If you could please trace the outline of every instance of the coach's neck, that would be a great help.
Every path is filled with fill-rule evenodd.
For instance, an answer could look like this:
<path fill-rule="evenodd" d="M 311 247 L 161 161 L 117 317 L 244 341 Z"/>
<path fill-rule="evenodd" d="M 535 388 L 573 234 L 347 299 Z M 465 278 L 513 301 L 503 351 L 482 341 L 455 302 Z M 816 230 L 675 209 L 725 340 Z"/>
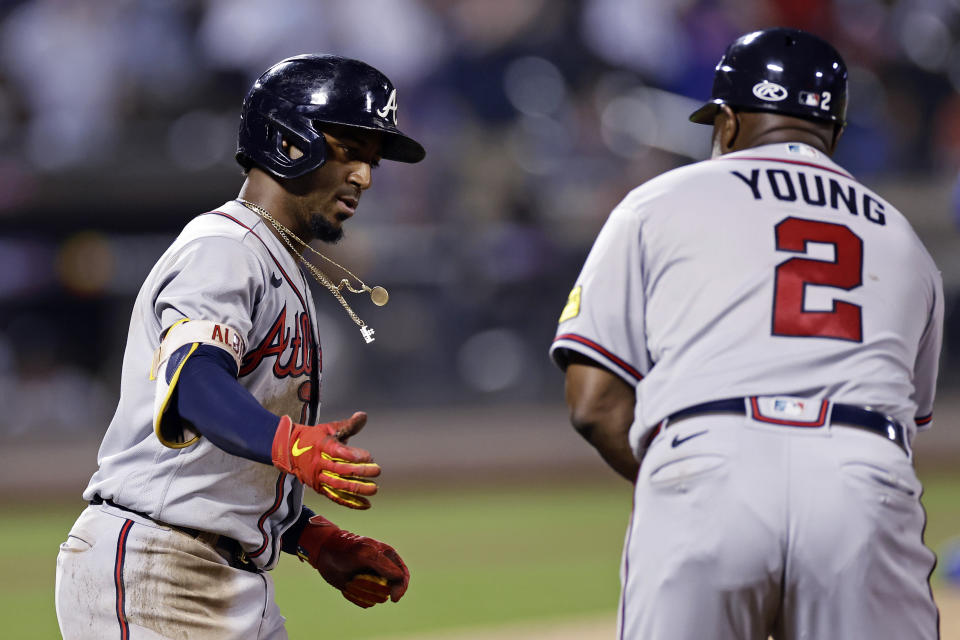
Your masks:
<path fill-rule="evenodd" d="M 796 142 L 806 144 L 832 156 L 842 132 L 842 127 L 830 122 L 820 122 L 772 113 L 745 111 L 735 112 L 729 105 L 723 104 L 715 117 L 714 124 L 712 157 L 768 144 L 787 142 Z"/>

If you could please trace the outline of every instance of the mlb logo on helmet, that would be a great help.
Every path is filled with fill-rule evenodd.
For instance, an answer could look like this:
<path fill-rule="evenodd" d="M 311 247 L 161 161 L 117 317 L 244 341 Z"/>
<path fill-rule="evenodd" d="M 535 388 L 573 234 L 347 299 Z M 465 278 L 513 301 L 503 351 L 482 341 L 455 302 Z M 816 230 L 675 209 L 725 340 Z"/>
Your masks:
<path fill-rule="evenodd" d="M 820 104 L 820 94 L 806 91 L 800 91 L 799 94 L 799 100 L 800 104 L 807 106 L 818 107 Z"/>

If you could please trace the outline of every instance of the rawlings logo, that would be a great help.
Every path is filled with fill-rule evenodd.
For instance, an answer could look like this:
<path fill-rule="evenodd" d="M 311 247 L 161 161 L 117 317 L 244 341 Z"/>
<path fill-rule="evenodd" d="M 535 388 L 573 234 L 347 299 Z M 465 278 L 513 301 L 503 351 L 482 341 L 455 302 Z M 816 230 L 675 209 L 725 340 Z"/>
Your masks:
<path fill-rule="evenodd" d="M 776 102 L 784 100 L 788 94 L 787 89 L 780 85 L 764 79 L 763 81 L 753 86 L 752 91 L 757 98 L 767 101 Z"/>
<path fill-rule="evenodd" d="M 388 114 L 392 114 L 391 119 L 395 127 L 397 124 L 397 114 L 398 106 L 396 96 L 396 89 L 392 89 L 386 105 L 382 109 L 378 109 L 376 113 L 383 118 L 388 118 Z"/>

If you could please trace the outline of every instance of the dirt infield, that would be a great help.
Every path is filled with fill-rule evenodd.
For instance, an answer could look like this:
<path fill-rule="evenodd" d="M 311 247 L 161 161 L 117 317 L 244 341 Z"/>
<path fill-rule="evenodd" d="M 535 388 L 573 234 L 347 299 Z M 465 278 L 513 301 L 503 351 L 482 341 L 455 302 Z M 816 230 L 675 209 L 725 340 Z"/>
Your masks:
<path fill-rule="evenodd" d="M 561 622 L 519 624 L 496 628 L 489 628 L 466 631 L 448 632 L 426 636 L 420 633 L 415 636 L 392 636 L 382 640 L 465 640 L 612 640 L 616 635 L 616 622 L 609 614 L 601 617 L 573 620 Z M 941 640 L 960 640 L 960 588 L 942 588 L 935 594 L 941 614 Z"/>
<path fill-rule="evenodd" d="M 940 588 L 936 593 L 936 598 L 941 614 L 941 634 L 942 640 L 960 640 L 960 587 Z"/>
<path fill-rule="evenodd" d="M 616 623 L 611 614 L 602 617 L 579 619 L 562 622 L 534 623 L 527 623 L 505 626 L 425 635 L 421 634 L 385 637 L 381 640 L 611 640 L 616 634 Z"/>

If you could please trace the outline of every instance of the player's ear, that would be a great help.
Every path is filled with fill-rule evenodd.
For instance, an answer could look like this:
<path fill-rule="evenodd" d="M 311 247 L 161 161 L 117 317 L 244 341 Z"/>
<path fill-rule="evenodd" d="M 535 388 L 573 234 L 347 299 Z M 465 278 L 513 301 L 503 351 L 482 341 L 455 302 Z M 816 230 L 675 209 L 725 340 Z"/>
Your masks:
<path fill-rule="evenodd" d="M 719 109 L 714 119 L 713 143 L 712 158 L 733 151 L 733 146 L 739 134 L 740 125 L 739 120 L 732 108 L 725 104 L 721 104 Z"/>
<path fill-rule="evenodd" d="M 284 151 L 286 151 L 290 158 L 294 160 L 301 158 L 304 154 L 299 148 L 295 146 L 290 144 L 284 137 L 281 143 Z"/>
<path fill-rule="evenodd" d="M 722 115 L 721 136 L 720 142 L 724 153 L 732 151 L 737 138 L 740 132 L 740 124 L 739 119 L 736 114 L 730 106 L 726 104 L 722 104 L 717 115 L 719 119 Z"/>

